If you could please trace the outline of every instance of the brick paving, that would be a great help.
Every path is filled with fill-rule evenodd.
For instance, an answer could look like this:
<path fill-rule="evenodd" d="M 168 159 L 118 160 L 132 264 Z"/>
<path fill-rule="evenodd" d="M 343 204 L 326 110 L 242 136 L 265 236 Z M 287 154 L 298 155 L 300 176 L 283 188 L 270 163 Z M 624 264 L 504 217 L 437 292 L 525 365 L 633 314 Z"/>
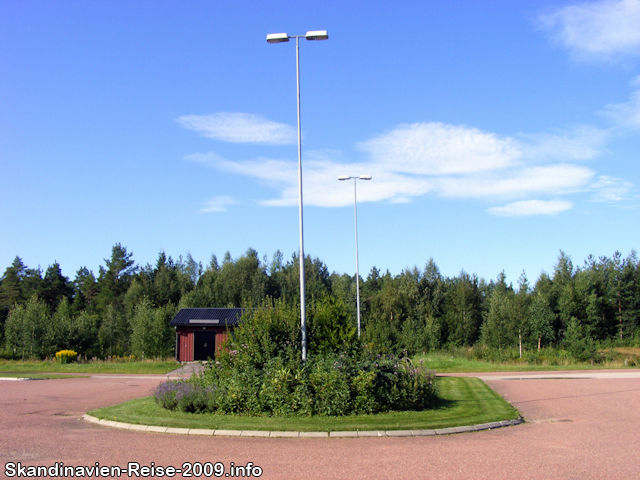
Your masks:
<path fill-rule="evenodd" d="M 78 378 L 36 381 L 0 382 L 0 477 L 4 479 L 6 462 L 48 466 L 60 461 L 69 466 L 118 465 L 126 468 L 128 461 L 148 465 L 180 467 L 183 462 L 223 462 L 226 468 L 251 462 L 264 470 L 261 478 L 304 479 L 388 479 L 403 478 L 442 479 L 640 479 L 640 370 L 623 370 L 632 375 L 622 379 L 616 372 L 584 372 L 584 378 L 533 378 L 542 374 L 477 374 L 518 409 L 528 423 L 513 427 L 443 436 L 340 438 L 271 438 L 174 435 L 108 428 L 80 419 L 86 411 L 147 395 L 165 376 L 102 375 L 97 378 Z M 563 377 L 560 371 L 552 376 Z"/>

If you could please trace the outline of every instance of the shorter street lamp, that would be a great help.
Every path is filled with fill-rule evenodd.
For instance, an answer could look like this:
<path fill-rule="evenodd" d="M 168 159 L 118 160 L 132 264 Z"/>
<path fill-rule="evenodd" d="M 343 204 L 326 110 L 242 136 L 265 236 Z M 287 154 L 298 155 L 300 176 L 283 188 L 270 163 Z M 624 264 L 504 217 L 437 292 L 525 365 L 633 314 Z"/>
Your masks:
<path fill-rule="evenodd" d="M 357 324 L 358 338 L 360 338 L 361 332 L 360 298 L 359 283 L 359 270 L 358 247 L 357 213 L 356 180 L 372 180 L 372 175 L 364 175 L 357 177 L 347 176 L 339 176 L 337 180 L 343 181 L 353 179 L 354 183 L 354 203 L 355 225 L 355 233 L 356 255 L 356 279 L 357 301 Z"/>

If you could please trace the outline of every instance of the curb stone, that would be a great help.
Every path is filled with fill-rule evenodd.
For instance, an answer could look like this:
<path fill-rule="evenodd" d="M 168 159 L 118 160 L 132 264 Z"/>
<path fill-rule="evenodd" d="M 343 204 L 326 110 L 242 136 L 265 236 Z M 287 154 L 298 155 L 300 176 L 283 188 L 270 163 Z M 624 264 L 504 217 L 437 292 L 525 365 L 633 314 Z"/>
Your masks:
<path fill-rule="evenodd" d="M 113 428 L 160 433 L 184 435 L 217 436 L 288 438 L 353 438 L 376 437 L 412 437 L 456 434 L 500 428 L 523 424 L 525 420 L 521 417 L 513 420 L 507 420 L 469 426 L 452 427 L 432 430 L 394 430 L 384 431 L 380 430 L 366 431 L 303 432 L 291 431 L 268 431 L 193 429 L 140 425 L 99 419 L 85 413 L 81 418 L 91 423 Z"/>
<path fill-rule="evenodd" d="M 387 436 L 392 437 L 400 437 L 413 436 L 413 432 L 410 430 L 396 430 L 392 431 L 386 431 Z"/>
<path fill-rule="evenodd" d="M 436 434 L 435 430 L 415 430 L 417 431 L 413 431 L 414 436 L 435 436 Z"/>
<path fill-rule="evenodd" d="M 270 435 L 270 431 L 242 431 L 240 436 L 247 437 L 269 437 Z"/>
<path fill-rule="evenodd" d="M 327 432 L 300 432 L 300 437 L 305 438 L 325 438 L 329 437 L 329 433 Z"/>
<path fill-rule="evenodd" d="M 214 430 L 213 436 L 241 436 L 242 432 L 243 431 L 233 430 Z"/>
<path fill-rule="evenodd" d="M 386 432 L 384 431 L 358 431 L 358 437 L 382 437 L 386 436 Z"/>
<path fill-rule="evenodd" d="M 461 427 L 455 427 L 456 429 L 456 433 L 464 433 L 469 432 L 476 431 L 476 428 L 473 426 L 463 426 Z"/>
<path fill-rule="evenodd" d="M 329 432 L 329 437 L 341 437 L 339 438 L 346 437 L 358 437 L 358 432 L 356 431 L 336 431 L 334 432 Z"/>
<path fill-rule="evenodd" d="M 299 437 L 300 432 L 290 431 L 271 431 L 269 436 L 271 437 L 278 438 L 295 438 Z"/>
<path fill-rule="evenodd" d="M 167 427 L 151 426 L 149 426 L 146 431 L 148 432 L 161 433 L 166 433 L 167 429 Z"/>
<path fill-rule="evenodd" d="M 146 431 L 148 427 L 149 426 L 143 425 L 130 425 L 132 426 L 128 429 L 130 430 L 139 431 Z"/>

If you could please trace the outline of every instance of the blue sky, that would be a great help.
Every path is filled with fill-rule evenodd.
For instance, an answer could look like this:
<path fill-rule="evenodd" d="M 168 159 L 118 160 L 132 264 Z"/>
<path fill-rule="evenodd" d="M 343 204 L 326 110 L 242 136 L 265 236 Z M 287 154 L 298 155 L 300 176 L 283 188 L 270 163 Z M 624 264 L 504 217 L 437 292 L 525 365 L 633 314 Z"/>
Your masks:
<path fill-rule="evenodd" d="M 292 36 L 326 28 L 329 41 L 300 41 L 305 252 L 324 261 L 332 272 L 355 273 L 353 184 L 336 180 L 339 175 L 373 175 L 371 182 L 358 182 L 360 273 L 365 278 L 372 265 L 395 274 L 433 258 L 445 276 L 455 276 L 463 269 L 489 280 L 504 271 L 515 284 L 523 269 L 531 281 L 552 268 L 561 249 L 579 265 L 590 254 L 611 256 L 617 249 L 625 255 L 639 246 L 640 56 L 640 0 L 574 2 L 558 1 L 233 2 L 211 1 L 41 1 L 3 0 L 0 4 L 0 219 L 0 270 L 7 268 L 18 254 L 28 266 L 45 268 L 56 260 L 71 279 L 82 265 L 96 272 L 116 242 L 124 245 L 139 264 L 154 263 L 161 249 L 175 258 L 188 252 L 205 265 L 213 252 L 220 260 L 228 250 L 235 259 L 251 247 L 270 258 L 278 248 L 288 258 L 299 249 L 296 125 L 295 43 L 267 44 L 266 34 L 285 32 Z"/>

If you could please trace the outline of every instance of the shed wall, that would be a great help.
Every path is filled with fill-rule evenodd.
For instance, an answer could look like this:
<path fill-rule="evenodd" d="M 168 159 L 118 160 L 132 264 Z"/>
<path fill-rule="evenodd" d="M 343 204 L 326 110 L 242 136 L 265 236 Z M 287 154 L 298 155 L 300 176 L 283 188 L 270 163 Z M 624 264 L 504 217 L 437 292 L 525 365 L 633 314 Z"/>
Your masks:
<path fill-rule="evenodd" d="M 194 361 L 194 332 L 199 331 L 212 331 L 216 332 L 215 347 L 216 356 L 222 348 L 222 344 L 228 337 L 228 333 L 232 327 L 222 326 L 177 326 L 176 329 L 177 344 L 176 359 L 181 362 L 189 362 Z"/>

